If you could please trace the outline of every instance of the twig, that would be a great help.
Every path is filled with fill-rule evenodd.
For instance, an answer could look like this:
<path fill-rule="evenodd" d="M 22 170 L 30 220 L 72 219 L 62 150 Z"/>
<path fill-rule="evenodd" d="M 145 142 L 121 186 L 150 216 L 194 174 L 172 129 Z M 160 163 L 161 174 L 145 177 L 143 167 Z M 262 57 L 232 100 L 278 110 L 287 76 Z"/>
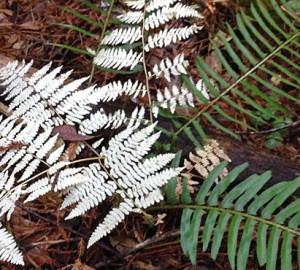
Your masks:
<path fill-rule="evenodd" d="M 171 231 L 159 236 L 155 236 L 137 245 L 131 249 L 120 254 L 121 258 L 125 258 L 130 255 L 137 252 L 138 251 L 158 242 L 159 242 L 168 238 L 179 237 L 180 235 L 180 231 L 178 230 L 174 231 Z M 110 264 L 118 259 L 117 257 L 112 257 L 111 259 L 106 261 L 97 263 L 95 266 L 95 268 L 100 268 L 109 264 Z"/>
<path fill-rule="evenodd" d="M 171 231 L 159 236 L 155 236 L 137 245 L 133 248 L 128 251 L 121 254 L 122 258 L 123 256 L 125 257 L 129 255 L 147 247 L 150 245 L 151 245 L 164 240 L 168 238 L 179 237 L 180 235 L 180 231 L 178 230 L 174 231 Z"/>
<path fill-rule="evenodd" d="M 31 243 L 30 246 L 34 246 L 47 245 L 54 245 L 63 243 L 68 242 L 75 242 L 80 240 L 82 238 L 76 237 L 72 238 L 71 238 L 64 240 L 66 239 L 54 240 L 43 241 L 41 242 Z"/>
<path fill-rule="evenodd" d="M 281 130 L 287 128 L 295 127 L 299 125 L 300 125 L 300 120 L 298 120 L 289 124 L 284 125 L 280 127 L 274 128 L 267 130 L 259 131 L 243 132 L 236 131 L 235 133 L 238 134 L 250 134 L 248 135 L 257 134 L 266 134 L 278 131 L 279 130 Z"/>

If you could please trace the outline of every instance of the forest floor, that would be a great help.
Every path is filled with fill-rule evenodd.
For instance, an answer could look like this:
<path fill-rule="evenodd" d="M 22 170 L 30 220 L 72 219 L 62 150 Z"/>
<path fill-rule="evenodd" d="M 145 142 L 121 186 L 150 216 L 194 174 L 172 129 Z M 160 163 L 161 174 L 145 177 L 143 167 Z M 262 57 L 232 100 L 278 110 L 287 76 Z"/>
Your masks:
<path fill-rule="evenodd" d="M 216 261 L 211 260 L 209 253 L 198 252 L 198 266 L 192 266 L 187 258 L 182 254 L 179 231 L 180 215 L 179 211 L 168 212 L 162 220 L 164 213 L 153 213 L 153 220 L 147 220 L 137 215 L 131 215 L 108 237 L 86 250 L 86 241 L 101 217 L 98 209 L 94 209 L 82 217 L 68 221 L 64 221 L 65 211 L 60 211 L 61 197 L 56 194 L 50 193 L 33 202 L 25 204 L 18 204 L 8 224 L 23 252 L 26 263 L 26 267 L 18 267 L 0 262 L 1 269 L 5 270 L 20 269 L 80 269 L 84 270 L 97 269 L 139 269 L 158 270 L 162 269 L 209 270 L 215 269 L 222 270 L 230 269 L 225 244 Z M 38 69 L 50 61 L 56 66 L 64 65 L 64 70 L 74 69 L 73 78 L 78 78 L 89 75 L 91 70 L 91 57 L 49 44 L 51 43 L 62 44 L 84 49 L 96 47 L 95 40 L 69 29 L 60 26 L 57 24 L 68 24 L 84 28 L 86 23 L 77 17 L 63 10 L 64 6 L 92 19 L 104 22 L 105 18 L 94 10 L 88 8 L 76 0 L 8 0 L 0 2 L 0 53 L 12 60 L 27 61 L 34 60 L 34 67 Z M 224 22 L 232 22 L 238 7 L 233 1 L 217 1 L 215 5 L 210 0 L 202 0 L 198 3 L 203 6 L 204 24 L 205 30 L 198 35 L 197 42 L 193 41 L 186 42 L 182 48 L 189 56 L 200 55 L 205 57 L 208 63 L 214 61 L 209 41 L 213 34 L 223 27 Z M 262 134 L 255 134 L 244 139 L 245 143 L 269 154 L 283 158 L 287 164 L 291 160 L 296 163 L 300 162 L 299 125 L 291 135 L 285 137 L 277 148 L 264 148 L 265 138 Z M 105 85 L 107 81 L 119 75 L 97 70 L 94 75 L 94 82 L 100 85 Z M 247 265 L 247 269 L 260 269 L 256 258 L 250 258 Z M 195 67 L 191 67 L 191 74 L 198 72 Z M 98 29 L 87 29 L 97 34 Z"/>

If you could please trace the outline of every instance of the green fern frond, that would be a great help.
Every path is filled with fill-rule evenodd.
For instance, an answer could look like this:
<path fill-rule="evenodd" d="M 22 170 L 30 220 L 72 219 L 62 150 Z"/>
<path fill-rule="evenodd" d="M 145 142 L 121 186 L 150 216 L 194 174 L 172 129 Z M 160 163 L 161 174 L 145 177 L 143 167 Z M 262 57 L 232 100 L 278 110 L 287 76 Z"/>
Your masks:
<path fill-rule="evenodd" d="M 286 118 L 291 119 L 295 117 L 285 104 L 289 102 L 299 106 L 299 101 L 289 88 L 298 92 L 300 88 L 299 64 L 300 57 L 299 50 L 299 40 L 300 34 L 298 20 L 286 2 L 282 0 L 281 5 L 275 0 L 257 0 L 251 3 L 250 14 L 241 11 L 236 17 L 237 26 L 235 30 L 227 23 L 228 39 L 221 30 L 211 42 L 217 60 L 223 68 L 222 73 L 226 75 L 226 79 L 208 66 L 205 60 L 201 56 L 197 59 L 196 66 L 211 95 L 214 99 L 211 102 L 200 100 L 206 105 L 185 125 L 176 134 L 182 131 L 201 115 L 213 125 L 231 135 L 238 136 L 219 124 L 211 115 L 216 112 L 232 122 L 249 130 L 256 130 L 258 125 L 270 126 L 270 121 L 279 122 Z M 195 93 L 188 76 L 182 75 L 185 84 Z M 223 111 L 224 106 L 230 106 L 232 110 Z M 239 120 L 234 116 L 240 114 Z M 256 125 L 248 124 L 252 122 Z"/>
<path fill-rule="evenodd" d="M 262 191 L 263 187 L 271 177 L 272 172 L 268 171 L 260 175 L 252 175 L 231 189 L 228 188 L 248 166 L 247 162 L 235 168 L 216 185 L 215 180 L 229 162 L 223 160 L 211 173 L 203 183 L 193 204 L 179 206 L 184 208 L 181 221 L 181 242 L 184 253 L 188 255 L 194 265 L 197 261 L 197 255 L 198 235 L 201 234 L 202 250 L 206 251 L 210 245 L 212 259 L 216 259 L 222 242 L 227 236 L 227 250 L 231 268 L 241 270 L 246 269 L 247 260 L 250 250 L 250 246 L 256 234 L 256 252 L 260 266 L 266 265 L 266 269 L 276 269 L 278 252 L 280 249 L 281 269 L 287 270 L 292 269 L 292 247 L 294 239 L 300 239 L 299 225 L 300 221 L 300 198 L 293 201 L 290 197 L 300 186 L 300 177 L 288 182 L 282 182 Z M 288 204 L 285 208 L 281 207 L 284 203 Z"/>

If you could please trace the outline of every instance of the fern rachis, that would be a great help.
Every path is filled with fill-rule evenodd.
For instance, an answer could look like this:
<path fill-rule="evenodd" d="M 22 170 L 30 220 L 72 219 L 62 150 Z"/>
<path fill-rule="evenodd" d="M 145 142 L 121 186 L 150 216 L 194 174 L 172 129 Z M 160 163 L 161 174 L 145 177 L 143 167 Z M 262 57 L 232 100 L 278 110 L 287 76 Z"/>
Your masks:
<path fill-rule="evenodd" d="M 97 89 L 93 86 L 77 92 L 74 87 L 78 87 L 86 78 L 72 82 L 64 86 L 61 85 L 70 73 L 66 73 L 59 76 L 60 67 L 47 74 L 50 64 L 28 78 L 23 78 L 31 64 L 18 66 L 15 62 L 0 70 L 0 77 L 6 88 L 5 94 L 9 99 L 13 99 L 14 109 L 11 116 L 1 120 L 0 128 L 2 153 L 1 165 L 6 167 L 1 173 L 3 190 L 0 203 L 1 215 L 6 213 L 9 218 L 15 206 L 15 202 L 24 194 L 27 198 L 25 202 L 33 200 L 52 190 L 56 191 L 65 190 L 65 198 L 62 207 L 66 207 L 72 204 L 77 204 L 67 218 L 72 218 L 82 214 L 100 203 L 113 194 L 119 194 L 122 200 L 118 207 L 112 209 L 104 220 L 97 228 L 90 239 L 89 246 L 93 244 L 108 233 L 135 208 L 145 208 L 163 199 L 159 189 L 172 177 L 178 175 L 181 169 L 165 169 L 166 165 L 173 159 L 174 154 L 165 154 L 142 161 L 160 135 L 154 132 L 155 123 L 137 130 L 142 122 L 147 123 L 143 120 L 144 110 L 135 110 L 128 119 L 122 111 L 107 115 L 102 109 L 100 114 L 91 114 L 92 126 L 88 125 L 85 118 L 90 112 L 91 108 L 90 103 L 96 104 L 101 101 L 114 99 L 123 93 L 137 94 L 142 89 L 136 84 L 134 90 L 130 81 L 123 86 L 119 84 L 109 86 L 99 95 Z M 64 155 L 65 143 L 55 148 L 58 138 L 58 134 L 52 135 L 53 128 L 60 126 L 63 122 L 74 126 L 74 122 L 79 124 L 80 131 L 84 134 L 100 128 L 117 128 L 123 123 L 127 123 L 127 127 L 121 132 L 113 137 L 109 143 L 107 148 L 103 146 L 101 152 L 93 151 L 98 155 L 93 158 L 70 161 L 58 161 Z M 92 162 L 88 166 L 82 167 L 76 165 L 84 161 Z M 117 86 L 121 89 L 116 93 L 111 88 Z M 13 82 L 9 77 L 12 73 L 16 77 Z M 20 149 L 14 147 L 14 143 L 20 145 Z M 19 164 L 12 170 L 8 170 L 17 163 Z M 95 145 L 99 145 L 102 140 L 98 140 Z M 12 258 L 8 257 L 10 261 L 15 262 Z M 9 252 L 15 252 L 15 248 Z M 20 259 L 17 263 L 23 263 Z"/>

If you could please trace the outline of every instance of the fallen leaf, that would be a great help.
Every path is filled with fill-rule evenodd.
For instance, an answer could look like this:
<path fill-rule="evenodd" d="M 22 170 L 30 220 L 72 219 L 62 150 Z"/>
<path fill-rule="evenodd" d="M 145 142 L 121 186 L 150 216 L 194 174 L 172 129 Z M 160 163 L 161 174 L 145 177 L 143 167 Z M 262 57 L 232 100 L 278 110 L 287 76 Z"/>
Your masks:
<path fill-rule="evenodd" d="M 60 126 L 54 127 L 51 133 L 51 135 L 54 135 L 59 134 L 58 137 L 64 139 L 62 140 L 71 141 L 84 141 L 92 139 L 98 136 L 89 136 L 78 134 L 78 133 L 75 127 L 70 125 L 62 125 Z"/>

